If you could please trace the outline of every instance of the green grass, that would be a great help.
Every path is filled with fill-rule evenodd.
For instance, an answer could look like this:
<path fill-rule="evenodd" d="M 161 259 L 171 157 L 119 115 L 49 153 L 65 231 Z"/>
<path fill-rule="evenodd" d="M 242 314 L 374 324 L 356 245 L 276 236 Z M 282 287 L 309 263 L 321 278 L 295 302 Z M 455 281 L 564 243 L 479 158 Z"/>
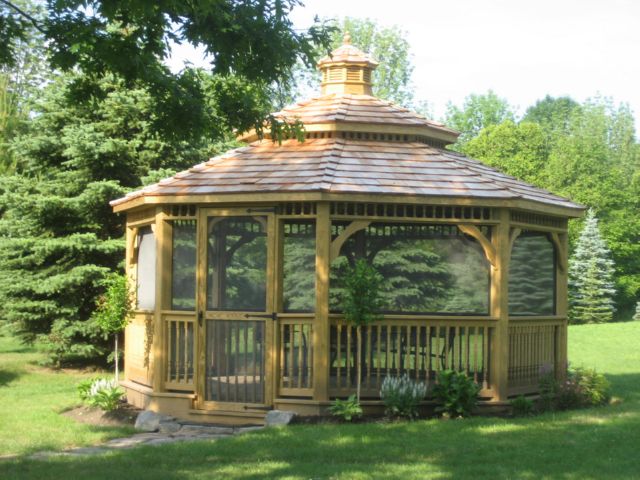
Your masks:
<path fill-rule="evenodd" d="M 80 403 L 75 389 L 77 382 L 91 375 L 74 372 L 50 370 L 37 365 L 45 357 L 32 347 L 23 346 L 13 337 L 0 337 L 0 455 L 23 454 L 46 450 L 59 450 L 76 446 L 92 445 L 130 432 L 131 428 L 97 427 L 81 424 L 58 413 Z"/>
<path fill-rule="evenodd" d="M 0 478 L 81 478 L 198 479 L 211 478 L 238 479 L 283 478 L 291 479 L 334 478 L 356 479 L 379 478 L 409 479 L 416 478 L 458 479 L 462 478 L 571 479 L 640 479 L 640 322 L 620 324 L 570 327 L 570 359 L 574 365 L 594 366 L 611 380 L 617 401 L 611 406 L 518 419 L 477 418 L 446 421 L 430 420 L 410 423 L 382 424 L 299 426 L 258 432 L 222 441 L 174 444 L 158 447 L 143 447 L 96 457 L 56 458 L 45 461 L 20 460 L 0 463 Z"/>

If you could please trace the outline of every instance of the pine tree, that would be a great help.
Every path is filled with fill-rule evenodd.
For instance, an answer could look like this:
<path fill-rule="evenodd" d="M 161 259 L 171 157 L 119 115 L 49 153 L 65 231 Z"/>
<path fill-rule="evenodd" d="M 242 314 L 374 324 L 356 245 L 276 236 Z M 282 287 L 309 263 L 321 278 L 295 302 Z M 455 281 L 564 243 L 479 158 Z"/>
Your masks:
<path fill-rule="evenodd" d="M 569 277 L 570 308 L 569 315 L 570 323 L 599 323 L 611 321 L 615 310 L 614 300 L 615 290 L 613 281 L 614 269 L 614 263 L 610 256 L 610 252 L 599 231 L 598 222 L 594 212 L 590 210 L 587 214 L 584 227 L 577 242 L 575 251 L 570 260 Z"/>

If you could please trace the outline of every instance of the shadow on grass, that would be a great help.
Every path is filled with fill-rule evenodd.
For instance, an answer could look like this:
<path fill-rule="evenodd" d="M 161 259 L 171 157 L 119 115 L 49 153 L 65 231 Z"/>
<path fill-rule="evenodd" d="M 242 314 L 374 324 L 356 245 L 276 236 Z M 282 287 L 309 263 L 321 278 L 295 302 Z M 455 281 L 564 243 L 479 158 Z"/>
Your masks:
<path fill-rule="evenodd" d="M 11 382 L 15 380 L 21 376 L 20 372 L 14 370 L 10 370 L 0 369 L 0 387 L 8 386 Z"/>
<path fill-rule="evenodd" d="M 640 374 L 609 376 L 616 389 L 634 385 L 636 390 L 614 392 L 625 400 L 619 405 L 546 415 L 525 419 L 476 418 L 458 421 L 422 421 L 411 423 L 343 425 L 302 425 L 281 429 L 274 429 L 215 442 L 182 443 L 120 451 L 105 456 L 54 458 L 44 462 L 24 460 L 0 463 L 0 478 L 119 478 L 162 479 L 203 478 L 249 479 L 276 478 L 403 478 L 546 478 L 615 479 L 638 478 L 640 463 L 636 448 L 640 442 L 640 400 L 637 393 Z"/>

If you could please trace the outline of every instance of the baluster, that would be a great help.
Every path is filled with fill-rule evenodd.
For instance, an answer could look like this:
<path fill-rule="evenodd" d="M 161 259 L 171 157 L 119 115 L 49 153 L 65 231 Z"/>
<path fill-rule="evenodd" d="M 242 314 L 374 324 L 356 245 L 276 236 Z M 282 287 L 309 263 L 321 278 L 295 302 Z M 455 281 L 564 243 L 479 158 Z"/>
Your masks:
<path fill-rule="evenodd" d="M 243 350 L 243 360 L 245 376 L 244 387 L 244 400 L 246 401 L 249 397 L 248 389 L 249 377 L 248 357 L 249 353 L 248 337 L 249 329 L 247 325 L 243 330 L 243 343 L 244 341 Z"/>
<path fill-rule="evenodd" d="M 337 355 L 336 360 L 337 364 L 337 368 L 336 387 L 341 389 L 342 384 L 341 373 L 342 351 L 341 345 L 342 343 L 342 325 L 338 324 L 336 327 L 337 333 L 336 344 L 337 342 Z"/>
<path fill-rule="evenodd" d="M 488 327 L 482 327 L 483 353 L 483 360 L 482 364 L 483 372 L 483 387 L 484 389 L 488 388 L 488 379 L 489 365 L 488 358 L 489 344 L 488 346 L 489 338 L 489 333 L 490 331 Z"/>
<path fill-rule="evenodd" d="M 298 362 L 297 369 L 298 371 L 297 388 L 302 388 L 302 375 L 303 371 L 302 367 L 303 363 L 303 332 L 302 325 L 298 325 L 299 330 L 298 347 L 299 351 L 298 352 Z"/>
<path fill-rule="evenodd" d="M 295 366 L 294 362 L 295 342 L 295 325 L 290 323 L 289 328 L 289 374 L 288 378 L 290 387 L 295 388 Z"/>
<path fill-rule="evenodd" d="M 351 346 L 352 340 L 352 328 L 350 325 L 346 327 L 347 329 L 347 340 L 346 351 L 347 349 L 346 358 L 346 363 L 345 367 L 346 377 L 345 382 L 347 388 L 351 388 L 351 360 L 352 350 Z"/>

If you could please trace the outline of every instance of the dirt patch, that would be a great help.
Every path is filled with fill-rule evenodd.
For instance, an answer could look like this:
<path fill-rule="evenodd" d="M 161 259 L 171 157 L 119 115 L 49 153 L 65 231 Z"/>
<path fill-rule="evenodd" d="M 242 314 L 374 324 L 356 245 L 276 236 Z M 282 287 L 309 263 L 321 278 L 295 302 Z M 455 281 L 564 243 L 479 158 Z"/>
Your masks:
<path fill-rule="evenodd" d="M 102 426 L 133 426 L 137 416 L 141 410 L 128 404 L 123 404 L 111 412 L 104 412 L 98 408 L 83 406 L 78 407 L 62 412 L 62 415 L 73 419 L 78 422 L 88 424 Z"/>

